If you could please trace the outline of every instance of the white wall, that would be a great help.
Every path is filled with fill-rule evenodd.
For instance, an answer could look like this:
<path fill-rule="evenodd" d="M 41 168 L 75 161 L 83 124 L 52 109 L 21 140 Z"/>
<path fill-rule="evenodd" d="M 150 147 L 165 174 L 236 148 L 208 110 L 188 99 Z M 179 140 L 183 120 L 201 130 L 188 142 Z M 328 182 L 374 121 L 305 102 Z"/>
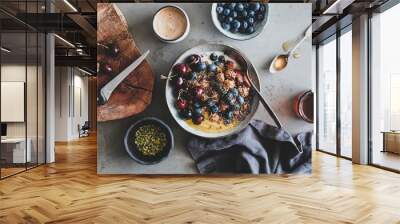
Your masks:
<path fill-rule="evenodd" d="M 27 102 L 27 111 L 28 133 L 28 137 L 30 137 L 29 134 L 34 132 L 36 136 L 36 127 L 37 115 L 36 113 L 37 101 L 36 84 L 37 80 L 33 79 L 30 75 L 34 74 L 36 78 L 36 66 L 25 66 L 25 64 L 3 64 L 1 67 L 1 81 L 8 82 L 22 82 L 27 83 L 25 79 L 26 77 L 26 72 L 28 72 Z M 9 122 L 7 126 L 7 133 L 8 137 L 25 137 L 25 131 L 26 121 L 24 122 Z M 6 110 L 9 108 L 1 108 L 1 110 Z M 34 88 L 31 87 L 34 86 Z"/>
<path fill-rule="evenodd" d="M 88 119 L 88 78 L 84 76 L 84 74 L 75 68 L 69 67 L 56 67 L 55 76 L 55 127 L 55 141 L 70 141 L 79 137 L 78 129 L 78 125 L 83 125 Z"/>
<path fill-rule="evenodd" d="M 40 163 L 45 163 L 44 159 L 45 141 L 44 137 L 45 133 L 44 127 L 45 123 L 44 118 L 44 85 L 43 80 L 44 76 L 41 66 L 31 65 L 25 66 L 25 64 L 15 63 L 9 63 L 1 65 L 1 82 L 24 82 L 26 86 L 26 107 L 25 105 L 21 108 L 21 112 L 26 114 L 26 120 L 22 122 L 7 122 L 7 138 L 25 138 L 26 135 L 29 141 L 32 152 L 32 161 L 35 162 L 37 157 Z M 12 109 L 8 107 L 4 108 L 0 110 L 13 113 L 13 111 L 7 111 Z M 21 94 L 24 94 L 24 90 L 22 90 Z M 1 97 L 7 97 L 6 95 Z M 39 156 L 36 156 L 38 152 Z"/>

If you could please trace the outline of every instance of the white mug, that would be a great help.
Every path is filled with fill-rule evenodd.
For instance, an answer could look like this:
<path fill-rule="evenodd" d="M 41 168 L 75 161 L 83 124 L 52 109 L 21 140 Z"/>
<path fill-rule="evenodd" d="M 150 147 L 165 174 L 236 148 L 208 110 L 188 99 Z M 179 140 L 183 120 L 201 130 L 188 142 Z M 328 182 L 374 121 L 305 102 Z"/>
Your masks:
<path fill-rule="evenodd" d="M 181 8 L 177 6 L 169 5 L 159 9 L 154 15 L 153 18 L 153 30 L 156 36 L 162 41 L 166 43 L 175 43 L 179 42 L 183 40 L 188 36 L 190 29 L 190 23 L 189 18 L 185 11 Z M 186 28 L 182 35 L 175 39 L 166 39 L 161 36 L 157 31 L 155 27 L 155 19 L 157 15 L 158 15 L 160 11 L 169 7 L 171 7 L 176 9 L 180 12 L 182 13 L 186 20 Z"/>

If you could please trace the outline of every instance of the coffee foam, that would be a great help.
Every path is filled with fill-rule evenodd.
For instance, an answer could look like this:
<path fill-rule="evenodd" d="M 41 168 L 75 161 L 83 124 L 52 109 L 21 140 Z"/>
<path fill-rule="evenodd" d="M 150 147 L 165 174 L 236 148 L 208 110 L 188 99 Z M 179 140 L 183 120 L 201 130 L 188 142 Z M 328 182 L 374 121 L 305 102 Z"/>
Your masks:
<path fill-rule="evenodd" d="M 175 7 L 170 6 L 163 8 L 157 12 L 154 18 L 153 23 L 154 30 L 162 39 L 169 40 L 175 40 L 184 35 L 188 25 L 186 18 L 183 12 L 179 9 Z"/>

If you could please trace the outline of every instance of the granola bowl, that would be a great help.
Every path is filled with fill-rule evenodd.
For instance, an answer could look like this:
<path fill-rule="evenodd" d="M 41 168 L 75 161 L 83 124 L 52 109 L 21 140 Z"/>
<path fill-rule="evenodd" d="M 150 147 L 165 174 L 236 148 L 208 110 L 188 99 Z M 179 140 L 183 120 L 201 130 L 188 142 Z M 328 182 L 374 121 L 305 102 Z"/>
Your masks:
<path fill-rule="evenodd" d="M 255 68 L 245 56 L 238 50 L 227 45 L 210 43 L 194 47 L 186 51 L 176 59 L 168 74 L 166 85 L 166 101 L 170 112 L 179 126 L 188 132 L 194 135 L 205 138 L 218 138 L 227 136 L 238 132 L 246 127 L 254 115 L 259 105 L 259 99 L 250 86 L 249 80 L 246 77 L 245 72 L 248 71 L 250 77 L 255 84 L 257 88 L 260 88 L 260 82 L 259 77 Z"/>

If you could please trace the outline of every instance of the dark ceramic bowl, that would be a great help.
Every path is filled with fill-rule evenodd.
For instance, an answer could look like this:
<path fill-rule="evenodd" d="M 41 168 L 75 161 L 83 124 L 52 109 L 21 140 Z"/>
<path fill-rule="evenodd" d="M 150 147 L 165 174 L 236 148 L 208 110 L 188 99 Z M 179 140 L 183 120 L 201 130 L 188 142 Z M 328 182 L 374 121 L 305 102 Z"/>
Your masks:
<path fill-rule="evenodd" d="M 132 125 L 130 127 L 127 131 L 124 140 L 125 149 L 131 158 L 141 164 L 145 165 L 149 165 L 158 163 L 167 157 L 169 153 L 174 146 L 174 141 L 173 134 L 170 128 L 162 121 L 156 118 L 152 117 L 147 117 L 149 118 L 144 118 L 138 121 Z M 154 156 L 146 156 L 141 153 L 137 148 L 136 144 L 134 142 L 136 132 L 141 126 L 151 124 L 160 127 L 162 131 L 166 134 L 167 138 L 167 143 L 165 147 L 159 153 Z"/>

